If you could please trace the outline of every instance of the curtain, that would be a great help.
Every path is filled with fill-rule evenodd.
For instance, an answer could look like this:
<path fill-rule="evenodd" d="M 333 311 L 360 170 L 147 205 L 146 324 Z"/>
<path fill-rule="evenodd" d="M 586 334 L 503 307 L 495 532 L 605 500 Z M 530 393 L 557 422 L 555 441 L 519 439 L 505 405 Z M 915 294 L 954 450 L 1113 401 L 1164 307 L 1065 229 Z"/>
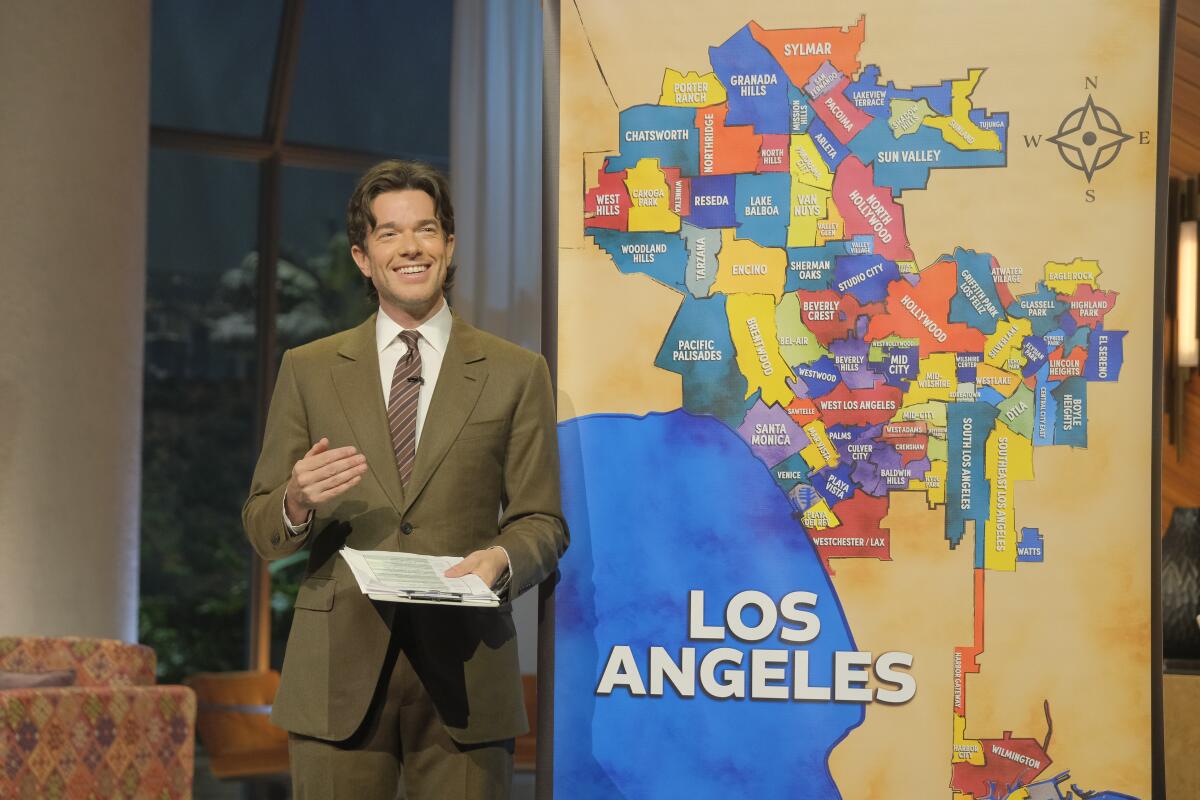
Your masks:
<path fill-rule="evenodd" d="M 538 0 L 455 0 L 451 66 L 450 147 L 451 182 L 456 211 L 456 262 L 459 266 L 451 298 L 454 309 L 470 323 L 536 351 L 541 347 L 542 117 L 542 14 Z"/>

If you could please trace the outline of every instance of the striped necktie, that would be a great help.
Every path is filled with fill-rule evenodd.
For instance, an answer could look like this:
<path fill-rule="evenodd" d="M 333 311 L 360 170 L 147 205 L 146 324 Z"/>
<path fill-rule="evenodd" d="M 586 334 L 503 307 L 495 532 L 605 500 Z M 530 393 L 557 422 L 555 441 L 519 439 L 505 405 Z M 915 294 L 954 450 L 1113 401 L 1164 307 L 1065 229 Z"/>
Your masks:
<path fill-rule="evenodd" d="M 417 344 L 420 334 L 412 330 L 404 330 L 398 335 L 408 347 L 407 353 L 397 362 L 392 381 L 388 409 L 389 428 L 402 484 L 407 485 L 412 472 L 415 459 L 418 397 L 422 383 L 422 362 Z"/>

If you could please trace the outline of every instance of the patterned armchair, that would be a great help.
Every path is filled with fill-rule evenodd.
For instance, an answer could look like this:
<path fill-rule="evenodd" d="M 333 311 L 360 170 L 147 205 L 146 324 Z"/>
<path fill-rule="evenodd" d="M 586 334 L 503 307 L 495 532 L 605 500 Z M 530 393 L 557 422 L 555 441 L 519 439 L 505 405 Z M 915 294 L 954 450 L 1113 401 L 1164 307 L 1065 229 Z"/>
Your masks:
<path fill-rule="evenodd" d="M 191 798 L 194 756 L 195 695 L 187 686 L 155 686 L 155 654 L 149 647 L 110 640 L 67 637 L 0 637 L 0 677 L 8 673 L 43 673 L 67 670 L 74 671 L 73 685 L 36 688 L 15 688 L 0 691 L 0 798 L 34 798 L 48 800 L 86 798 Z"/>

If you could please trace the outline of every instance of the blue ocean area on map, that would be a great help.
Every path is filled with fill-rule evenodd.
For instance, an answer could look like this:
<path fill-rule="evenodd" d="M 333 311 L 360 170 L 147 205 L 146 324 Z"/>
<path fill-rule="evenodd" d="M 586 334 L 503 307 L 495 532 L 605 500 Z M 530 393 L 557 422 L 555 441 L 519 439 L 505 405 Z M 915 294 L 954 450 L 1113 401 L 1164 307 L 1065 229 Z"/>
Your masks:
<path fill-rule="evenodd" d="M 596 696 L 598 679 L 614 647 L 627 644 L 646 678 L 649 647 L 661 646 L 676 660 L 684 647 L 695 647 L 697 660 L 715 646 L 742 650 L 744 667 L 753 648 L 802 649 L 809 653 L 811 685 L 831 686 L 833 651 L 856 649 L 840 603 L 807 535 L 792 516 L 792 508 L 770 473 L 735 433 L 717 419 L 677 411 L 646 416 L 594 415 L 559 424 L 564 509 L 573 541 L 560 565 L 562 579 L 556 590 L 555 785 L 569 789 L 572 799 L 778 797 L 824 799 L 840 798 L 826 763 L 831 749 L 864 719 L 864 706 L 854 703 L 712 699 L 698 687 L 694 698 L 681 698 L 668 681 L 661 697 L 635 696 L 620 685 L 609 696 Z M 688 595 L 694 589 L 705 591 L 707 624 L 720 624 L 726 602 L 736 593 L 753 588 L 777 600 L 796 589 L 816 593 L 820 634 L 805 646 L 785 642 L 775 633 L 754 645 L 729 636 L 723 641 L 688 640 Z"/>

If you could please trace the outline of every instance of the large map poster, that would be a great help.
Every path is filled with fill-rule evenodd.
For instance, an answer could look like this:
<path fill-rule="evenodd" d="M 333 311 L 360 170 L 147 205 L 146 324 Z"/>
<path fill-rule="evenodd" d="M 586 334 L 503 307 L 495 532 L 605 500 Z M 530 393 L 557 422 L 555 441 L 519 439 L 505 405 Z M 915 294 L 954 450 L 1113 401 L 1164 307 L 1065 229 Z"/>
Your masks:
<path fill-rule="evenodd" d="M 1159 2 L 809 3 L 567 0 L 561 6 L 558 382 L 564 501 L 572 536 L 556 598 L 554 785 L 560 797 L 1028 798 L 1149 797 L 1151 786 L 1151 481 Z"/>

